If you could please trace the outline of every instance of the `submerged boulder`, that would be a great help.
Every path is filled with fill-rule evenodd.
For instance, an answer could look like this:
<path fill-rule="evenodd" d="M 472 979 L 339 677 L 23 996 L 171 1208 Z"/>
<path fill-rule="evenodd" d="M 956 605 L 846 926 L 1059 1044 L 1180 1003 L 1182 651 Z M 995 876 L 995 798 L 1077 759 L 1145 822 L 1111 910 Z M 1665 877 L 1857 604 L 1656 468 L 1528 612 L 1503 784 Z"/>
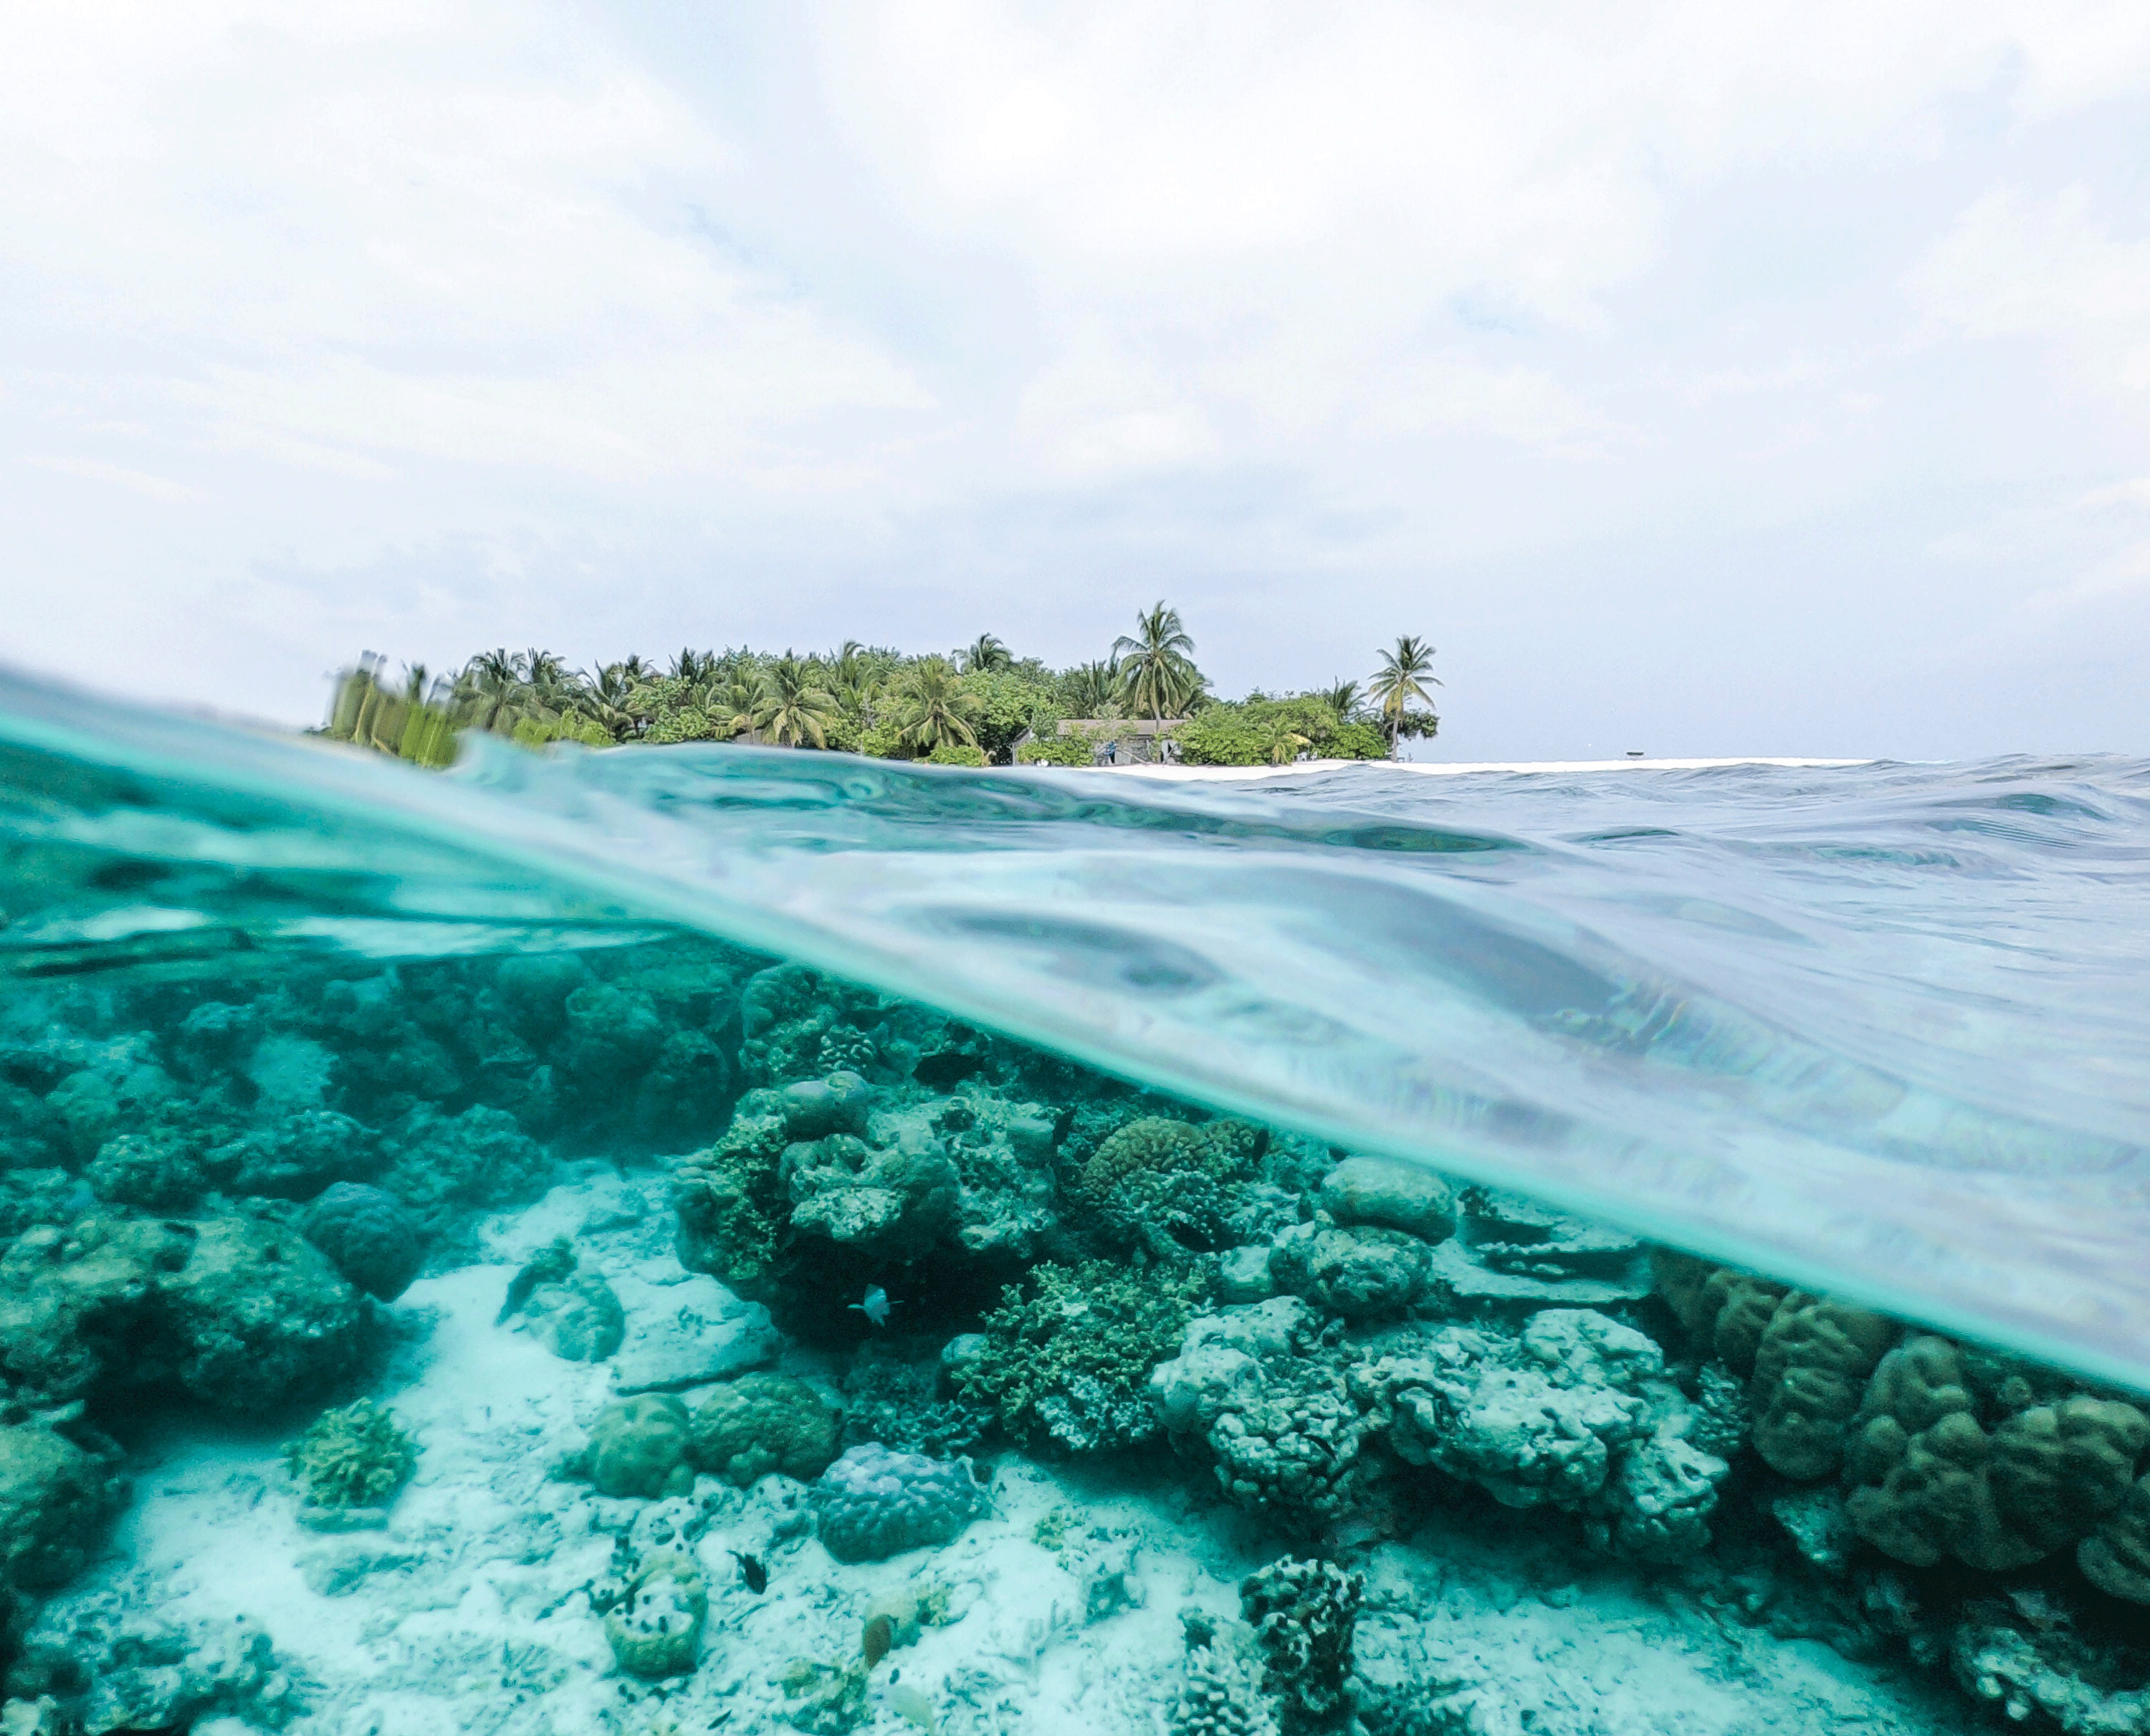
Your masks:
<path fill-rule="evenodd" d="M 44 1226 L 25 1233 L 0 1260 L 0 1366 L 19 1387 L 55 1400 L 101 1400 L 159 1388 L 173 1389 L 197 1401 L 244 1412 L 263 1412 L 330 1384 L 351 1369 L 360 1352 L 362 1316 L 357 1294 L 320 1250 L 282 1225 L 238 1218 L 194 1222 L 92 1218 L 64 1230 Z"/>

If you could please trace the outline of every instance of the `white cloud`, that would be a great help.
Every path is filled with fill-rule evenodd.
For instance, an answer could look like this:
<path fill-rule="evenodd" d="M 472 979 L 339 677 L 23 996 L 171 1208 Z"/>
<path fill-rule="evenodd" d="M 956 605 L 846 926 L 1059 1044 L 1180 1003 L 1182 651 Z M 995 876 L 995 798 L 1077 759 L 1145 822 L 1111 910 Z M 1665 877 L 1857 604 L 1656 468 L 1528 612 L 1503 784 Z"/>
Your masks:
<path fill-rule="evenodd" d="M 2011 188 L 1999 189 L 1978 200 L 1919 265 L 1907 283 L 1915 301 L 1937 324 L 1979 338 L 2026 337 L 2053 344 L 2073 356 L 2097 386 L 2117 385 L 2135 393 L 2150 390 L 2150 235 L 2124 239 L 2096 215 L 2091 191 L 2079 184 L 2045 199 Z"/>
<path fill-rule="evenodd" d="M 612 8 L 599 0 L 89 0 L 0 13 L 1 503 L 28 603 L 8 612 L 8 654 L 213 698 L 256 667 L 296 669 L 276 709 L 310 711 L 319 674 L 361 644 L 438 661 L 481 643 L 558 637 L 580 655 L 695 640 L 956 639 L 985 625 L 1052 655 L 1094 655 L 1132 606 L 1173 595 L 1226 686 L 1350 671 L 1375 637 L 1426 630 L 1455 661 L 1458 753 L 1562 752 L 1592 707 L 1628 728 L 1628 695 L 1727 692 L 1762 719 L 1742 745 L 1809 748 L 1816 710 L 1777 667 L 1797 655 L 1863 699 L 1835 745 L 1943 750 L 1948 720 L 1885 673 L 1930 658 L 1934 596 L 1978 633 L 2055 587 L 2134 584 L 2132 521 L 2054 507 L 2139 470 L 2146 259 L 2111 139 L 2150 106 L 2150 9 L 2137 0 L 1667 0 L 1312 3 L 1109 0 L 1056 12 L 1007 0 L 895 0 L 877 8 Z M 1925 735 L 1881 740 L 1859 719 L 1913 716 Z M 2102 603 L 2050 614 L 2062 644 Z"/>

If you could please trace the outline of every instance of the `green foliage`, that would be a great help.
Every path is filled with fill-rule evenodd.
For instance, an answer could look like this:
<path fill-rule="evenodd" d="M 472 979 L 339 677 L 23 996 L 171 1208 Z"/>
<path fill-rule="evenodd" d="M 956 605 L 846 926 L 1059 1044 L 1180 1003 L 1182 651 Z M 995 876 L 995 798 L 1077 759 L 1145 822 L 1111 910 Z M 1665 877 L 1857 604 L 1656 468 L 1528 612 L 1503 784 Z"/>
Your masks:
<path fill-rule="evenodd" d="M 1077 1267 L 1042 1263 L 1028 1274 L 1029 1289 L 1011 1286 L 982 1323 L 985 1346 L 954 1375 L 965 1397 L 994 1409 L 1008 1433 L 1028 1445 L 1114 1446 L 1142 1436 L 1136 1417 L 1148 1415 L 1147 1383 L 1150 1370 L 1175 1353 L 1206 1281 L 1199 1272 L 1133 1271 L 1104 1262 L 1089 1262 Z M 1087 1441 L 1067 1425 L 1070 1406 L 1082 1411 L 1096 1440 Z M 1118 1420 L 1118 1439 L 1111 1425 L 1098 1425 L 1105 1416 Z"/>
<path fill-rule="evenodd" d="M 982 768 L 987 764 L 986 754 L 978 746 L 942 742 L 926 756 L 928 763 L 939 765 Z"/>
<path fill-rule="evenodd" d="M 1042 734 L 1016 749 L 1014 758 L 1017 763 L 1085 768 L 1093 765 L 1094 747 L 1088 739 L 1080 734 L 1064 736 Z"/>
<path fill-rule="evenodd" d="M 964 675 L 961 686 L 977 702 L 977 709 L 971 719 L 976 744 L 991 763 L 1009 762 L 1016 741 L 1026 730 L 1050 731 L 1062 714 L 1057 707 L 1055 683 L 1045 673 L 1019 666 L 1010 666 Z"/>
<path fill-rule="evenodd" d="M 400 1427 L 392 1411 L 363 1398 L 347 1407 L 325 1412 L 299 1440 L 285 1447 L 285 1460 L 303 1486 L 310 1506 L 331 1509 L 379 1507 L 386 1504 L 412 1472 L 416 1453 L 413 1440 Z"/>
<path fill-rule="evenodd" d="M 633 656 L 584 674 L 545 649 L 485 651 L 444 679 L 415 666 L 391 686 L 371 653 L 340 679 L 324 734 L 433 767 L 452 763 L 457 732 L 485 731 L 535 749 L 564 741 L 596 748 L 627 741 L 656 745 L 740 740 L 890 758 L 932 759 L 938 749 L 978 749 L 987 764 L 1009 764 L 1019 753 L 1023 763 L 1084 765 L 1097 743 L 1056 738 L 1062 719 L 1201 721 L 1184 757 L 1194 765 L 1284 764 L 1303 752 L 1319 757 L 1380 758 L 1402 736 L 1433 734 L 1439 724 L 1427 699 L 1432 648 L 1414 637 L 1401 638 L 1364 692 L 1351 680 L 1288 701 L 1256 694 L 1234 704 L 1213 699 L 1178 613 L 1160 601 L 1102 659 L 1055 671 L 1036 659 L 1017 659 L 995 635 L 984 634 L 955 654 L 916 657 L 848 640 L 835 652 L 810 654 L 682 649 L 664 666 Z"/>
<path fill-rule="evenodd" d="M 1342 718 L 1325 698 L 1310 694 L 1277 699 L 1258 694 L 1243 702 L 1214 702 L 1173 732 L 1184 762 L 1194 765 L 1249 765 L 1289 763 L 1302 749 L 1316 759 L 1382 759 L 1389 757 L 1389 745 L 1380 729 L 1364 721 Z"/>

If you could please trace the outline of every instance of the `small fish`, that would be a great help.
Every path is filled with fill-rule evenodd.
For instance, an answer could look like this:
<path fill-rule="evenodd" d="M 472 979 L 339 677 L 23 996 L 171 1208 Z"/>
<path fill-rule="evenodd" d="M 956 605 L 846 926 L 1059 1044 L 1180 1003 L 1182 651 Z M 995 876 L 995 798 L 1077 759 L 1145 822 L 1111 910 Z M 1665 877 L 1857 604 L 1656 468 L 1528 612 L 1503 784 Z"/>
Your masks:
<path fill-rule="evenodd" d="M 765 1591 L 767 1583 L 767 1572 L 765 1565 L 757 1557 L 732 1551 L 733 1557 L 739 1566 L 743 1581 L 750 1592 L 759 1595 Z"/>
<path fill-rule="evenodd" d="M 866 1668 L 870 1671 L 886 1656 L 893 1646 L 895 1624 L 887 1614 L 876 1614 L 865 1622 L 862 1637 L 862 1653 Z"/>
<path fill-rule="evenodd" d="M 865 1290 L 863 1302 L 849 1305 L 850 1310 L 862 1312 L 875 1328 L 886 1327 L 894 1305 L 882 1285 L 870 1284 Z"/>
<path fill-rule="evenodd" d="M 892 1709 L 930 1736 L 934 1736 L 937 1728 L 937 1720 L 932 1703 L 927 1694 L 915 1684 L 901 1681 L 893 1673 L 885 1693 L 886 1701 Z"/>

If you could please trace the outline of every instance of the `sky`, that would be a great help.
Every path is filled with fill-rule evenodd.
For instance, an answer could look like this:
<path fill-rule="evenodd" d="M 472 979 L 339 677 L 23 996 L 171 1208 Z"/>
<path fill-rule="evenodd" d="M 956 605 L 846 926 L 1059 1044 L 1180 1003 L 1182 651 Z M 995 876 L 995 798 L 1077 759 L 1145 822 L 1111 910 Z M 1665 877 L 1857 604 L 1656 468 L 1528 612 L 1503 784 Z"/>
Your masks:
<path fill-rule="evenodd" d="M 699 646 L 952 648 L 985 631 L 1057 664 L 1098 657 L 1155 600 L 1178 607 L 1219 691 L 1289 690 L 1364 674 L 1401 633 L 1437 645 L 1443 727 L 1425 758 L 1758 754 L 1940 757 L 2150 749 L 2150 13 L 2142 0 L 1360 0 L 1352 6 L 892 0 L 861 5 L 420 0 L 69 2 L 0 11 L 0 660 L 132 696 L 306 723 L 361 650 L 443 669 L 489 646 L 548 646 L 579 665 Z"/>

